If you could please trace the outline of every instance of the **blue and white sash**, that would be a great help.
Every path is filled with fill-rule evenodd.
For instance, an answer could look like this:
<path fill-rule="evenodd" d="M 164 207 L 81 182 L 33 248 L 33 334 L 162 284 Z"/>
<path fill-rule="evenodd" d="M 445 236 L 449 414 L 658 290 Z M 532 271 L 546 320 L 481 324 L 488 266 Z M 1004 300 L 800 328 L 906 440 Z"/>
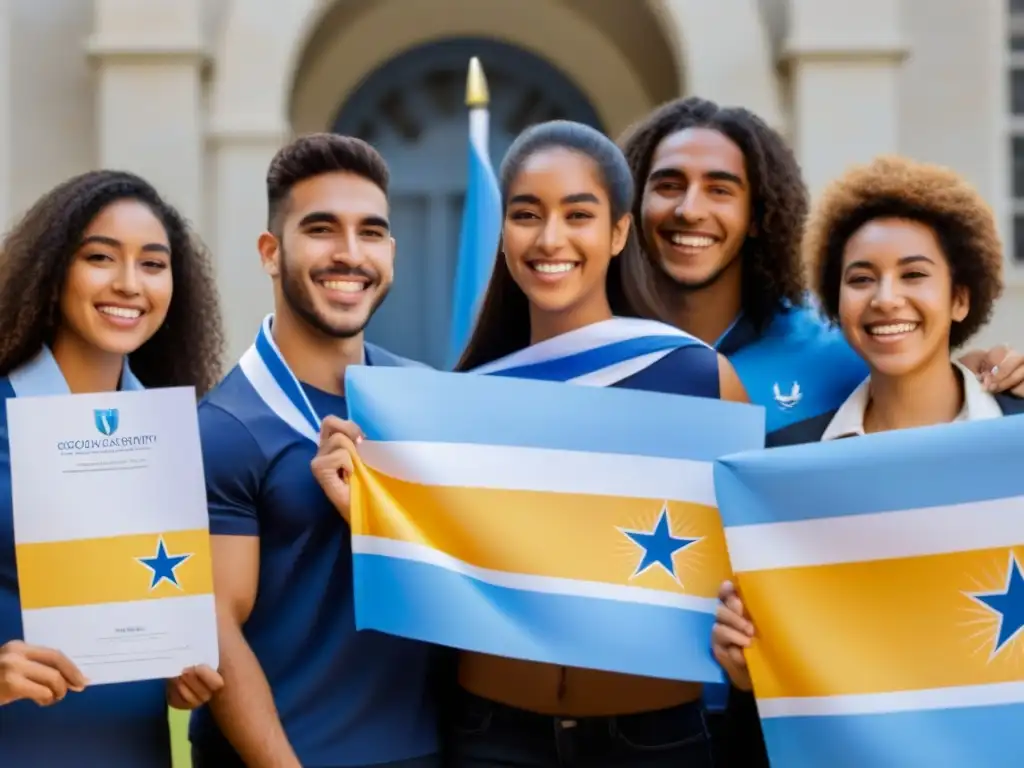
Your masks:
<path fill-rule="evenodd" d="M 650 320 L 615 317 L 566 333 L 515 352 L 505 357 L 474 369 L 473 373 L 552 381 L 602 387 L 612 385 L 643 370 L 677 349 L 693 346 L 709 347 L 704 342 L 670 325 Z"/>
<path fill-rule="evenodd" d="M 239 366 L 258 395 L 275 414 L 302 436 L 318 444 L 321 419 L 307 397 L 300 383 L 286 363 L 275 342 L 271 331 L 273 314 L 265 317 L 253 345 L 244 353 L 239 362 Z"/>
<path fill-rule="evenodd" d="M 45 344 L 41 351 L 31 360 L 10 373 L 9 380 L 17 397 L 65 395 L 71 394 L 69 386 L 50 349 Z M 120 391 L 144 390 L 143 386 L 131 371 L 125 356 L 120 385 Z"/>

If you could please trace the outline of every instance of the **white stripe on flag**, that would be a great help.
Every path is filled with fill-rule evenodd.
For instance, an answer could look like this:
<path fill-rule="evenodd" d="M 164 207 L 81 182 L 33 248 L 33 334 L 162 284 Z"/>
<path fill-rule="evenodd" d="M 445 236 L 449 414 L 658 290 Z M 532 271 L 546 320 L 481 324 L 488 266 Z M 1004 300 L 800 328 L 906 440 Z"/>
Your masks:
<path fill-rule="evenodd" d="M 685 501 L 716 507 L 712 463 L 691 460 L 537 448 L 455 443 L 376 441 L 364 441 L 359 448 L 360 457 L 368 465 L 388 475 L 411 483 L 440 486 L 500 489 Z"/>
<path fill-rule="evenodd" d="M 1024 702 L 1024 682 L 1012 682 L 982 685 L 949 687 L 945 688 L 881 693 L 815 697 L 774 698 L 758 700 L 757 705 L 762 718 L 773 718 L 819 716 L 840 716 L 876 714 L 1012 704 Z"/>
<path fill-rule="evenodd" d="M 834 564 L 942 554 L 984 549 L 1024 545 L 1024 496 L 955 505 L 777 523 L 728 527 L 725 533 L 733 569 L 738 572 Z"/>

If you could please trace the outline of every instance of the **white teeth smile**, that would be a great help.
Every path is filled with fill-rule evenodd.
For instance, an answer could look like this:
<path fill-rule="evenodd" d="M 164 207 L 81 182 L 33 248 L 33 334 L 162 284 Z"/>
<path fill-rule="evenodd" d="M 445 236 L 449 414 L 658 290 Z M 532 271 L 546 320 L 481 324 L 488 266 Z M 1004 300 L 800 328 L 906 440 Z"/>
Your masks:
<path fill-rule="evenodd" d="M 141 316 L 142 312 L 138 309 L 109 306 L 98 307 L 99 312 L 113 316 L 128 319 L 135 319 Z"/>
<path fill-rule="evenodd" d="M 869 335 L 880 336 L 896 335 L 904 333 L 909 333 L 913 331 L 918 327 L 918 323 L 897 323 L 885 325 L 878 325 L 868 328 Z"/>
<path fill-rule="evenodd" d="M 366 286 L 365 282 L 357 281 L 344 281 L 333 280 L 329 281 L 323 281 L 321 284 L 329 290 L 333 290 L 345 293 L 357 293 L 363 290 Z"/>
<path fill-rule="evenodd" d="M 531 265 L 533 269 L 539 272 L 550 274 L 566 273 L 578 266 L 574 263 L 564 262 L 555 263 L 543 262 L 536 262 Z"/>
<path fill-rule="evenodd" d="M 682 233 L 673 233 L 670 238 L 672 243 L 679 246 L 695 248 L 705 248 L 715 244 L 716 240 L 712 237 L 697 235 L 693 235 Z"/>

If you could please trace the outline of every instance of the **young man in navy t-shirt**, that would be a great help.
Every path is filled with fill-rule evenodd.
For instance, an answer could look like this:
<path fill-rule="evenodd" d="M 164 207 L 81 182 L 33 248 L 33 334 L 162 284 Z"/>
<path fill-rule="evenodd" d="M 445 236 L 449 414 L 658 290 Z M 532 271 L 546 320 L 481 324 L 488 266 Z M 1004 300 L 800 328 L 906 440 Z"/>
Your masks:
<path fill-rule="evenodd" d="M 432 651 L 427 645 L 354 628 L 350 530 L 325 496 L 311 469 L 322 419 L 347 420 L 343 383 L 347 365 L 413 365 L 363 341 L 363 330 L 392 283 L 395 246 L 388 224 L 388 169 L 379 154 L 361 140 L 321 133 L 299 139 L 277 153 L 267 175 L 269 226 L 257 241 L 263 267 L 274 283 L 274 314 L 264 321 L 253 347 L 200 406 L 199 417 L 207 482 L 224 686 L 223 694 L 193 717 L 191 735 L 195 768 L 328 768 L 379 765 L 425 768 L 439 766 L 436 713 L 427 680 Z"/>

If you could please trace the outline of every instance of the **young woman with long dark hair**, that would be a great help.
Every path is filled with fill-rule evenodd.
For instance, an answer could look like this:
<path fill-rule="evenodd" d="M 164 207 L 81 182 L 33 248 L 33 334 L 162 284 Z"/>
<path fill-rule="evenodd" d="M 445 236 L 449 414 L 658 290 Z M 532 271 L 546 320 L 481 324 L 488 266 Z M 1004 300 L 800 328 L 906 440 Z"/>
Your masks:
<path fill-rule="evenodd" d="M 508 152 L 499 172 L 504 214 L 500 248 L 475 330 L 456 370 L 743 401 L 748 399 L 729 363 L 708 345 L 662 322 L 617 316 L 628 313 L 616 260 L 637 246 L 632 220 L 633 184 L 625 157 L 610 139 L 585 125 L 551 121 L 525 130 Z M 554 767 L 571 758 L 578 766 L 710 766 L 710 746 L 701 703 L 701 685 L 556 666 L 466 652 L 459 655 L 459 694 L 450 747 L 454 766 L 469 768 L 495 766 Z"/>
<path fill-rule="evenodd" d="M 71 178 L 44 195 L 14 226 L 0 247 L 0 397 L 7 398 L 192 385 L 203 395 L 219 378 L 223 333 L 210 259 L 179 214 L 144 180 L 126 172 L 98 171 Z M 191 668 L 173 680 L 89 686 L 81 671 L 60 651 L 24 643 L 14 540 L 10 458 L 5 409 L 0 414 L 0 764 L 14 766 L 88 765 L 109 768 L 168 768 L 171 761 L 167 706 L 189 710 L 207 701 L 223 683 L 218 672 L 206 666 Z"/>

